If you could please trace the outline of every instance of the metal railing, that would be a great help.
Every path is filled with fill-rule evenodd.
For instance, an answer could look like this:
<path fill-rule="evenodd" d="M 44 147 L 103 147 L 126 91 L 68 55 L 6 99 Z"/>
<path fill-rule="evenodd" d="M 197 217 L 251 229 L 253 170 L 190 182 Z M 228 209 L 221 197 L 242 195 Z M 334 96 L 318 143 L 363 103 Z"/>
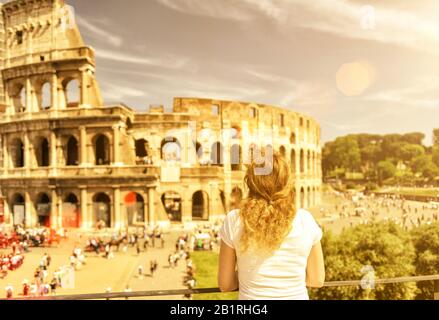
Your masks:
<path fill-rule="evenodd" d="M 56 296 L 32 297 L 9 299 L 12 300 L 105 300 L 118 299 L 141 298 L 168 296 L 180 296 L 198 294 L 221 293 L 220 288 L 203 288 L 199 289 L 168 290 L 148 291 L 127 292 L 109 293 L 84 294 L 76 295 L 64 295 Z M 419 282 L 434 281 L 434 300 L 439 300 L 439 275 L 430 275 L 428 276 L 424 276 L 402 277 L 386 279 L 375 279 L 374 281 L 375 285 L 380 284 L 393 284 L 398 283 Z M 331 281 L 325 283 L 324 287 L 361 286 L 362 282 L 361 280 L 355 280 L 353 281 Z M 7 300 L 5 299 L 0 299 L 1 300 Z"/>

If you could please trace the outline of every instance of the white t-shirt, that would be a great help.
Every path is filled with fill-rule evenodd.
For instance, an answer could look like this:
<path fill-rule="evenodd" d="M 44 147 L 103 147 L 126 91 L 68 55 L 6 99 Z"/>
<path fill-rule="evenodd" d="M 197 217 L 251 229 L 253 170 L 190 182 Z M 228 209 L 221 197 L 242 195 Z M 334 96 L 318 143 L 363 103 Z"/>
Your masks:
<path fill-rule="evenodd" d="M 293 221 L 293 228 L 282 244 L 280 248 L 269 256 L 263 256 L 250 250 L 244 253 L 239 251 L 240 240 L 242 229 L 242 222 L 237 209 L 228 214 L 220 231 L 221 239 L 230 247 L 236 250 L 237 258 L 239 282 L 239 300 L 309 300 L 308 292 L 306 286 L 306 273 L 307 261 L 312 247 L 320 241 L 322 237 L 322 231 L 311 214 L 307 210 L 299 209 Z"/>

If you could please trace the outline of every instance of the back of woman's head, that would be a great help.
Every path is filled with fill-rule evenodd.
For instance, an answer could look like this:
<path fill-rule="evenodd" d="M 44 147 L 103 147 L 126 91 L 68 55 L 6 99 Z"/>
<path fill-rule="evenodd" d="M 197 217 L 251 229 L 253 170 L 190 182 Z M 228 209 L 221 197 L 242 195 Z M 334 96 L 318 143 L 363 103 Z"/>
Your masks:
<path fill-rule="evenodd" d="M 294 188 L 290 168 L 286 159 L 282 156 L 278 154 L 266 158 L 263 164 L 251 163 L 248 167 L 245 181 L 249 189 L 249 195 L 247 200 L 245 200 L 241 206 L 240 215 L 243 221 L 244 226 L 241 241 L 241 249 L 246 252 L 249 248 L 261 250 L 273 251 L 278 249 L 286 237 L 290 232 L 292 227 L 292 222 L 296 214 Z M 265 169 L 270 167 L 270 171 Z M 265 171 L 265 175 L 260 173 Z"/>

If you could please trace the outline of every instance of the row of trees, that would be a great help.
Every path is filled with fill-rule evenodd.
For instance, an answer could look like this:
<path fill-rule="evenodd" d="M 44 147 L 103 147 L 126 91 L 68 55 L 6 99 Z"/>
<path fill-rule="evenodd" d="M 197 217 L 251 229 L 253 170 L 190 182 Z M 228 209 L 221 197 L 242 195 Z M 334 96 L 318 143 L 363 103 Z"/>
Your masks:
<path fill-rule="evenodd" d="M 434 129 L 433 136 L 434 145 L 430 147 L 423 146 L 423 142 L 425 135 L 421 133 L 396 134 L 382 135 L 365 134 L 349 135 L 338 138 L 334 141 L 326 143 L 323 149 L 323 156 L 322 165 L 325 178 L 338 177 L 342 176 L 347 172 L 361 172 L 366 179 L 380 183 L 390 179 L 398 183 L 404 184 L 408 184 L 416 180 L 424 182 L 435 182 L 439 176 L 439 129 Z"/>
<path fill-rule="evenodd" d="M 310 295 L 312 299 L 335 300 L 367 299 L 388 300 L 434 299 L 434 282 L 405 283 L 372 285 L 371 279 L 384 279 L 407 276 L 432 275 L 437 274 L 439 267 L 439 223 L 422 226 L 411 231 L 407 231 L 392 222 L 375 222 L 370 224 L 357 226 L 346 230 L 337 236 L 331 233 L 325 233 L 322 243 L 325 256 L 326 274 L 326 281 L 360 280 L 366 279 L 370 289 L 358 287 L 333 287 L 311 290 Z"/>

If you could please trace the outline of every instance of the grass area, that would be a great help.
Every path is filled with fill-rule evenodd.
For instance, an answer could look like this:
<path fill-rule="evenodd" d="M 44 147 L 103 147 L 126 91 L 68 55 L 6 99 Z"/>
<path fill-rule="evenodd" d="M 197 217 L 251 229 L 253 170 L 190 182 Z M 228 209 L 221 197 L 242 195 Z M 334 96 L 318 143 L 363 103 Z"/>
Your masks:
<path fill-rule="evenodd" d="M 218 287 L 217 279 L 218 269 L 218 253 L 214 252 L 194 252 L 190 254 L 196 268 L 196 272 L 195 277 L 197 281 L 197 288 L 214 288 Z M 204 294 L 194 295 L 195 300 L 238 300 L 238 293 L 216 293 L 214 294 Z"/>

